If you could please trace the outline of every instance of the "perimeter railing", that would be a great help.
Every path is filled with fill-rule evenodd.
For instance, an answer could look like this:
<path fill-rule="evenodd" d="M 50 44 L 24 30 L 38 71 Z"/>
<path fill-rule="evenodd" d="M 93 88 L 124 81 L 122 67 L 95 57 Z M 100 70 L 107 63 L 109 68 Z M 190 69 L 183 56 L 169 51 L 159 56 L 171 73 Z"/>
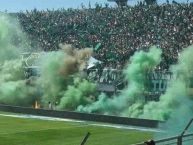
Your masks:
<path fill-rule="evenodd" d="M 150 142 L 149 140 L 149 144 L 148 144 L 148 140 L 147 142 L 135 144 L 135 145 L 191 145 L 193 144 L 193 133 L 191 133 L 185 134 L 185 133 L 188 129 L 191 124 L 192 124 L 193 120 L 193 119 L 191 119 L 181 134 L 179 135 L 167 138 L 158 140 L 155 140 L 154 143 L 150 143 Z"/>

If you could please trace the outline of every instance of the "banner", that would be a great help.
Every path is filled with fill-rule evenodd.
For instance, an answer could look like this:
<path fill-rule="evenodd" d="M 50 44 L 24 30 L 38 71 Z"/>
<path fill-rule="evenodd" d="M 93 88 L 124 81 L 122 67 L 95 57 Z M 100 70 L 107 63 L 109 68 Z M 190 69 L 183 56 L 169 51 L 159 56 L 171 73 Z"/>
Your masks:
<path fill-rule="evenodd" d="M 155 71 L 147 74 L 147 78 L 148 82 L 145 85 L 148 91 L 152 92 L 156 92 L 161 93 L 165 92 L 168 85 L 169 79 L 170 81 L 173 77 L 172 73 L 168 71 L 166 72 L 162 71 L 164 72 L 160 71 Z"/>

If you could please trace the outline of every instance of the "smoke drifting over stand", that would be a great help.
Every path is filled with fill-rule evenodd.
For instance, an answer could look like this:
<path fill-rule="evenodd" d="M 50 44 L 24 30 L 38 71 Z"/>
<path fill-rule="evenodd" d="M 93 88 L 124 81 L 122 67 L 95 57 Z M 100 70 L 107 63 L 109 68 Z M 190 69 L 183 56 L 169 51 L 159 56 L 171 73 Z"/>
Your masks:
<path fill-rule="evenodd" d="M 144 90 L 144 86 L 146 79 L 146 73 L 154 68 L 160 63 L 161 59 L 161 50 L 154 47 L 152 47 L 149 52 L 145 52 L 141 51 L 137 52 L 130 58 L 130 62 L 127 66 L 125 70 L 124 69 L 125 78 L 128 82 L 128 87 L 124 90 L 122 92 L 119 96 L 114 96 L 113 98 L 109 98 L 104 94 L 100 95 L 98 101 L 95 102 L 91 104 L 84 106 L 82 106 L 82 105 L 78 107 L 78 111 L 89 112 L 97 112 L 106 114 L 117 115 L 132 117 L 134 117 L 138 116 L 138 114 L 142 113 L 139 111 L 142 111 L 136 107 L 141 107 L 141 104 L 144 104 L 144 98 L 143 94 Z M 136 109 L 138 109 L 139 112 L 136 112 Z"/>
<path fill-rule="evenodd" d="M 39 60 L 40 72 L 41 73 L 38 82 L 41 86 L 43 95 L 41 101 L 46 105 L 49 101 L 54 103 L 58 103 L 56 107 L 59 109 L 63 109 L 72 110 L 76 109 L 77 105 L 78 105 L 84 102 L 89 96 L 91 92 L 91 94 L 95 92 L 95 85 L 91 83 L 86 80 L 81 78 L 80 73 L 82 71 L 86 64 L 86 62 L 90 57 L 92 53 L 92 49 L 87 48 L 81 50 L 77 50 L 70 45 L 61 45 L 62 49 L 58 51 L 43 53 Z"/>
<path fill-rule="evenodd" d="M 0 101 L 1 103 L 26 106 L 27 105 L 31 105 L 33 98 L 34 92 L 34 88 L 30 88 L 32 87 L 26 85 L 26 81 L 24 75 L 24 71 L 22 67 L 22 62 L 20 58 L 20 54 L 24 48 L 25 44 L 23 43 L 26 41 L 23 33 L 20 31 L 19 26 L 13 18 L 6 15 L 0 14 Z"/>
<path fill-rule="evenodd" d="M 111 98 L 107 97 L 104 93 L 98 95 L 96 91 L 96 85 L 83 78 L 82 71 L 91 55 L 92 55 L 92 49 L 88 48 L 78 50 L 69 45 L 60 45 L 61 49 L 62 50 L 49 52 L 40 52 L 40 58 L 36 60 L 36 65 L 38 65 L 40 73 L 40 77 L 30 77 L 27 81 L 24 75 L 24 70 L 22 65 L 22 61 L 19 54 L 28 50 L 25 44 L 27 41 L 25 35 L 20 29 L 18 24 L 10 17 L 1 14 L 0 17 L 0 103 L 13 105 L 30 106 L 37 100 L 40 102 L 41 106 L 45 108 L 48 106 L 48 102 L 52 102 L 58 110 L 69 110 L 93 113 L 97 113 L 114 115 L 141 118 L 161 120 L 167 120 L 169 125 L 173 119 L 180 124 L 187 123 L 187 121 L 193 114 L 192 90 L 191 90 L 193 82 L 192 78 L 193 74 L 193 56 L 193 47 L 191 46 L 183 50 L 183 51 L 179 57 L 179 62 L 170 68 L 174 76 L 174 77 L 169 83 L 166 93 L 161 96 L 159 102 L 144 102 L 144 94 L 146 81 L 148 81 L 146 76 L 147 72 L 151 71 L 161 62 L 161 48 L 151 47 L 148 52 L 140 51 L 131 56 L 128 64 L 123 72 L 128 85 L 119 95 L 115 95 Z M 30 47 L 28 51 L 32 50 Z"/>
<path fill-rule="evenodd" d="M 89 97 L 95 90 L 95 85 L 85 80 L 80 78 L 79 72 L 83 69 L 86 61 L 88 60 L 92 53 L 92 49 L 86 48 L 87 49 L 77 50 L 69 45 L 60 45 L 61 49 L 60 51 L 46 52 L 40 52 L 40 58 L 35 61 L 39 68 L 40 73 L 40 77 L 30 77 L 27 81 L 24 74 L 24 70 L 20 54 L 27 51 L 29 54 L 32 49 L 25 46 L 28 40 L 24 39 L 26 35 L 21 31 L 19 26 L 13 18 L 3 14 L 0 17 L 0 67 L 1 65 L 0 74 L 0 103 L 14 105 L 28 106 L 32 106 L 36 100 L 40 101 L 43 107 L 47 107 L 48 102 L 57 103 L 59 109 L 75 109 L 76 107 L 73 102 L 77 102 L 77 105 L 81 104 L 81 102 L 90 102 Z M 71 90 L 73 87 L 80 94 L 76 97 Z M 74 98 L 71 98 L 71 96 L 75 96 Z M 64 94 L 68 94 L 67 96 Z"/>

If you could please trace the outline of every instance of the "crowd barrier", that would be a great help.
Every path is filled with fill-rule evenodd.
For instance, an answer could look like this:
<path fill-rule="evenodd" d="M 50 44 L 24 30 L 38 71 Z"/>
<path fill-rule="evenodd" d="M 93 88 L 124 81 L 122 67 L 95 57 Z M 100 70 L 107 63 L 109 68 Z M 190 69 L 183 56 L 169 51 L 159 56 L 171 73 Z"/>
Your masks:
<path fill-rule="evenodd" d="M 14 113 L 18 113 L 34 115 L 41 116 L 53 117 L 62 118 L 79 120 L 88 121 L 92 121 L 99 122 L 116 124 L 127 125 L 152 128 L 157 128 L 158 124 L 163 123 L 163 122 L 155 120 L 140 119 L 123 117 L 113 116 L 105 115 L 93 114 L 76 112 L 64 111 L 49 110 L 43 109 L 36 109 L 27 107 L 23 107 L 6 105 L 0 105 L 0 111 L 10 112 Z"/>

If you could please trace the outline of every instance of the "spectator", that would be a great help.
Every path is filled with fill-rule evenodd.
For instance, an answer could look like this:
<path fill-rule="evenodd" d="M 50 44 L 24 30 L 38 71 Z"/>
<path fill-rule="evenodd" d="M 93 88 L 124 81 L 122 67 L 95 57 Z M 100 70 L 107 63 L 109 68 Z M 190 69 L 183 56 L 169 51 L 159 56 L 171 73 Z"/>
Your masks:
<path fill-rule="evenodd" d="M 192 16 L 193 12 L 193 5 L 187 4 L 178 4 L 146 5 L 140 5 L 142 4 L 133 7 L 113 8 L 107 6 L 103 8 L 101 5 L 96 5 L 96 8 L 88 8 L 82 7 L 82 9 L 61 9 L 53 11 L 48 10 L 46 11 L 38 11 L 36 10 L 17 13 L 18 20 L 21 24 L 22 28 L 28 35 L 30 41 L 29 45 L 33 48 L 42 48 L 46 51 L 50 51 L 59 49 L 58 44 L 61 43 L 68 43 L 72 44 L 79 49 L 86 47 L 94 47 L 100 44 L 100 46 L 94 54 L 96 58 L 102 61 L 107 65 L 111 65 L 112 61 L 118 60 L 116 65 L 123 65 L 135 51 L 146 50 L 153 45 L 159 46 L 163 51 L 161 64 L 158 67 L 162 69 L 168 69 L 170 65 L 177 62 L 178 56 L 182 49 L 193 43 L 193 20 Z"/>
<path fill-rule="evenodd" d="M 48 107 L 51 111 L 53 108 L 52 109 L 52 104 L 49 100 L 48 105 Z"/>

